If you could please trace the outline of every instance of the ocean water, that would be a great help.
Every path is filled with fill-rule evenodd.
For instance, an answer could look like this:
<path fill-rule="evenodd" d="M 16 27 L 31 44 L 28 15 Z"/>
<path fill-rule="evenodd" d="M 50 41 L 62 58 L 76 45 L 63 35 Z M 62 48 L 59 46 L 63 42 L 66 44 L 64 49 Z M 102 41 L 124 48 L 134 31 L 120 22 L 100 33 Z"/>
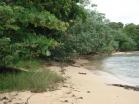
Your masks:
<path fill-rule="evenodd" d="M 103 77 L 104 78 L 108 80 L 112 83 L 116 83 L 121 84 L 121 83 L 134 86 L 139 86 L 139 55 L 135 54 L 125 54 L 119 55 L 119 54 L 117 55 L 110 56 L 97 60 L 98 61 L 94 61 L 96 66 L 98 70 L 97 70 Z"/>

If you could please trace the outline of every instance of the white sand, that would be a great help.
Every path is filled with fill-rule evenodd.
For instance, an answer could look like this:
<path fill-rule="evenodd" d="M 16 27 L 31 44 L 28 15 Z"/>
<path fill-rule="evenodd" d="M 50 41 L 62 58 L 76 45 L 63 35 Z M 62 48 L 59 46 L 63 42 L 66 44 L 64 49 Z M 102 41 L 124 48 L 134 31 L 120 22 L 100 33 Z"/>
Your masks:
<path fill-rule="evenodd" d="M 102 78 L 93 74 L 88 70 L 82 67 L 76 67 L 70 66 L 63 68 L 66 70 L 64 76 L 67 77 L 67 80 L 58 90 L 50 92 L 40 93 L 34 93 L 36 94 L 29 92 L 21 92 L 16 94 L 16 92 L 10 93 L 8 93 L 8 96 L 13 97 L 12 101 L 4 104 L 25 104 L 24 101 L 27 104 L 139 104 L 139 91 L 128 90 L 118 87 L 111 86 L 107 86 L 104 82 Z M 51 68 L 59 71 L 61 69 L 58 67 L 51 67 Z M 0 97 L 1 97 L 5 94 L 1 94 Z M 3 104 L 1 100 L 0 103 L 1 104 Z M 83 73 L 84 74 L 79 74 L 79 73 Z M 28 98 L 28 103 L 27 101 Z"/>

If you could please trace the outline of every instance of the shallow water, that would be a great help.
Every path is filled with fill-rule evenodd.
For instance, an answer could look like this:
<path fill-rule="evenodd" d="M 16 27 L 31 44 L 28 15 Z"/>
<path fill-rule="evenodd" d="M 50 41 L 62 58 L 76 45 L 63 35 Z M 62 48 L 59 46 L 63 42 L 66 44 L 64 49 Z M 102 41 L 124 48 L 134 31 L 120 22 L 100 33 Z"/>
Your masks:
<path fill-rule="evenodd" d="M 139 86 L 139 55 L 135 54 L 121 54 L 110 56 L 109 56 L 97 59 L 96 59 L 92 61 L 93 65 L 95 65 L 96 69 L 99 69 L 99 74 L 101 73 L 105 79 L 107 79 L 111 80 L 111 82 L 115 80 L 116 84 L 117 82 L 122 83 L 124 83 L 130 85 Z"/>

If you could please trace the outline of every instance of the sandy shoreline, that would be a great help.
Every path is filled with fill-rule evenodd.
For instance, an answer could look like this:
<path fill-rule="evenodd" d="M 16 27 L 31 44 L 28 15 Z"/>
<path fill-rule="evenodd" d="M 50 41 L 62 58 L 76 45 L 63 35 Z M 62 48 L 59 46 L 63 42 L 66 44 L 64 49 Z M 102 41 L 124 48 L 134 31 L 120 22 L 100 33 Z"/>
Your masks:
<path fill-rule="evenodd" d="M 133 51 L 129 52 L 115 52 L 111 54 L 113 55 L 139 55 L 139 51 Z"/>
<path fill-rule="evenodd" d="M 119 87 L 109 86 L 105 84 L 103 79 L 100 77 L 92 73 L 88 70 L 82 67 L 70 66 L 66 67 L 64 67 L 65 72 L 64 77 L 68 78 L 67 79 L 66 82 L 62 85 L 55 91 L 41 93 L 21 92 L 14 92 L 6 94 L 0 94 L 0 104 L 139 104 L 139 91 L 127 90 Z M 59 71 L 61 70 L 60 68 L 56 66 L 52 66 L 51 69 Z M 3 96 L 4 96 L 8 97 L 2 100 Z M 5 100 L 8 99 L 10 100 Z"/>

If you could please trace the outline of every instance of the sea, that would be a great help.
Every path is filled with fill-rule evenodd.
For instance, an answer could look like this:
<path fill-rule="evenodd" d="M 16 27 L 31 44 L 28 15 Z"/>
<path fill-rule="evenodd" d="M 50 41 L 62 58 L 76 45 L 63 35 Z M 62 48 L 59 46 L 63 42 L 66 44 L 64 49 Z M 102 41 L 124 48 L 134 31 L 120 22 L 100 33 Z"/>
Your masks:
<path fill-rule="evenodd" d="M 94 66 L 96 67 L 95 70 L 91 70 L 94 71 L 92 72 L 100 76 L 109 84 L 120 84 L 134 86 L 139 86 L 139 52 L 126 52 L 121 53 L 117 53 L 110 56 L 106 56 L 101 58 L 100 57 L 92 60 L 91 62 L 93 67 Z"/>

